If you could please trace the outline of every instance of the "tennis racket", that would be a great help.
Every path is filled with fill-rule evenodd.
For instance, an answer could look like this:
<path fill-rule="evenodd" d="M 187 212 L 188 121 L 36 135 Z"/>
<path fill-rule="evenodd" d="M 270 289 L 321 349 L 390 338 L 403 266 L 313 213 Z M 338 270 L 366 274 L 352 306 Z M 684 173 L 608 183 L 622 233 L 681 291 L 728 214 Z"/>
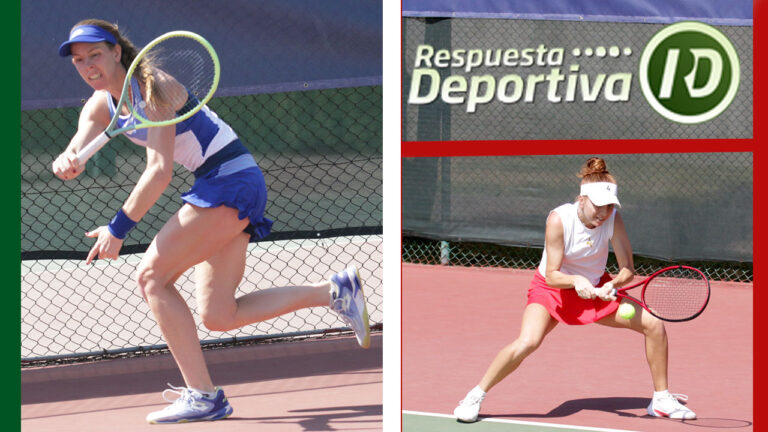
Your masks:
<path fill-rule="evenodd" d="M 188 31 L 173 31 L 164 34 L 153 40 L 139 52 L 127 71 L 120 98 L 115 113 L 105 131 L 83 147 L 77 154 L 78 165 L 83 166 L 91 156 L 104 146 L 110 139 L 123 133 L 137 129 L 172 125 L 184 121 L 199 111 L 212 97 L 218 85 L 220 73 L 220 64 L 215 50 L 203 37 Z M 155 97 L 163 107 L 134 106 L 131 102 L 131 80 L 142 72 L 138 65 L 143 61 L 149 62 L 153 69 L 153 80 L 161 86 Z M 123 106 L 127 107 L 132 118 L 120 128 L 116 128 L 121 114 Z"/>
<path fill-rule="evenodd" d="M 639 305 L 656 317 L 664 321 L 677 322 L 692 320 L 701 314 L 707 306 L 710 296 L 710 287 L 706 276 L 697 268 L 679 265 L 665 268 L 654 273 L 639 283 L 613 290 L 613 294 L 618 297 L 627 299 Z M 630 296 L 626 291 L 637 287 L 642 286 L 640 299 Z"/>

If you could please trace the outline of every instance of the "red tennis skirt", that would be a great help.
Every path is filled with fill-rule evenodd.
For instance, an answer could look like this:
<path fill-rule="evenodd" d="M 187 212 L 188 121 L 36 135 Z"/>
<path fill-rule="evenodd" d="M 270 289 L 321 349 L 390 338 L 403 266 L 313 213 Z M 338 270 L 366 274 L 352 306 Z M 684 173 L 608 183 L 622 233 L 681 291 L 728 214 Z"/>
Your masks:
<path fill-rule="evenodd" d="M 547 285 L 544 277 L 537 270 L 528 290 L 528 304 L 537 303 L 543 305 L 549 312 L 551 316 L 560 322 L 571 325 L 582 325 L 595 322 L 607 316 L 615 313 L 619 305 L 619 301 L 605 301 L 598 298 L 592 299 L 581 299 L 574 289 L 563 289 L 553 288 Z M 601 286 L 611 280 L 611 276 L 606 272 L 601 278 L 597 286 Z"/>

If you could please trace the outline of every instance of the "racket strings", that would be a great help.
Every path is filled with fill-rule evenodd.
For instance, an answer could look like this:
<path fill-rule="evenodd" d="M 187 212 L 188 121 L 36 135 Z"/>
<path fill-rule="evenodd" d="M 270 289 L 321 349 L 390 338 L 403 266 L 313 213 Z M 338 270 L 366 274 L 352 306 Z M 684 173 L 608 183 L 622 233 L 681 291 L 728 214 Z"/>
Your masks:
<path fill-rule="evenodd" d="M 139 115 L 151 121 L 156 122 L 171 120 L 195 109 L 214 90 L 216 73 L 215 62 L 210 53 L 202 44 L 192 38 L 184 37 L 171 37 L 160 42 L 146 53 L 146 58 L 150 63 L 153 70 L 154 88 L 150 91 L 145 93 L 151 94 L 151 99 L 146 101 L 144 106 L 134 107 Z"/>
<path fill-rule="evenodd" d="M 709 297 L 709 286 L 706 278 L 697 271 L 685 268 L 679 268 L 666 271 L 650 280 L 646 286 L 643 295 L 643 300 L 648 308 L 652 310 L 655 315 L 671 320 L 684 320 L 698 315 L 707 304 Z"/>

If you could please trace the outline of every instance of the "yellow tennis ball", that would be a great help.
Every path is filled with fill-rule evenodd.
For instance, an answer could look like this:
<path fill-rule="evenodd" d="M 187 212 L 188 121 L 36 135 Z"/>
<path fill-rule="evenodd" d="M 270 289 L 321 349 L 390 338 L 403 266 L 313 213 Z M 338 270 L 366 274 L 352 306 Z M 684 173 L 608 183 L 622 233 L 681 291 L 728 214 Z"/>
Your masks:
<path fill-rule="evenodd" d="M 634 306 L 628 303 L 622 303 L 619 307 L 618 312 L 619 316 L 625 319 L 629 320 L 633 318 L 635 314 L 635 310 Z"/>

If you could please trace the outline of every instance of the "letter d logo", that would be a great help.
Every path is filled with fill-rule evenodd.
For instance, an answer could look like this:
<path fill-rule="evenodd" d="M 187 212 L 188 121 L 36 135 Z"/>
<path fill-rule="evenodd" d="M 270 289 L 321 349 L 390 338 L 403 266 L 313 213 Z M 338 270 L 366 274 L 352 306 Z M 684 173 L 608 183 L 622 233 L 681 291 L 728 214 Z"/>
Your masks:
<path fill-rule="evenodd" d="M 666 118 L 681 123 L 693 124 L 707 121 L 717 116 L 727 108 L 735 96 L 738 89 L 740 73 L 739 59 L 733 46 L 727 38 L 715 28 L 699 22 L 681 22 L 666 27 L 651 38 L 641 56 L 639 70 L 640 83 L 644 96 L 654 110 Z"/>

